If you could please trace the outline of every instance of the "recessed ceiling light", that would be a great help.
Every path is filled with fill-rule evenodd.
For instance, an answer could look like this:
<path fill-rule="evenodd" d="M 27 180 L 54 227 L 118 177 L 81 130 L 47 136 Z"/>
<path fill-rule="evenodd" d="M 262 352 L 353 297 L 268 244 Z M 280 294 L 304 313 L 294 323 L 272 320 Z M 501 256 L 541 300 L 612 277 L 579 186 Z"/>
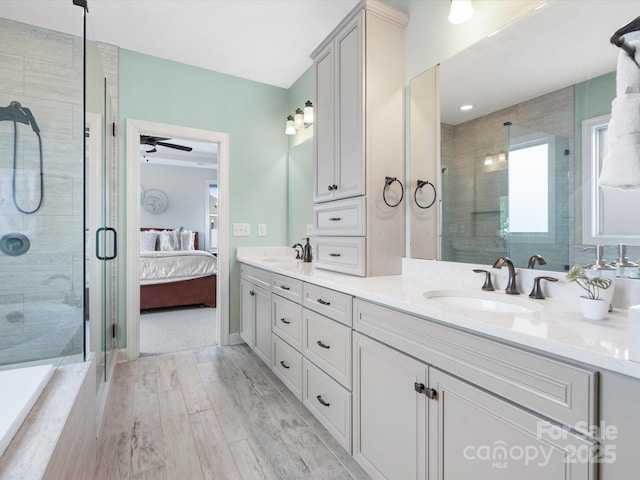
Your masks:
<path fill-rule="evenodd" d="M 462 111 L 467 111 L 473 109 L 474 106 L 470 104 L 466 104 L 468 105 L 463 105 L 458 108 Z"/>

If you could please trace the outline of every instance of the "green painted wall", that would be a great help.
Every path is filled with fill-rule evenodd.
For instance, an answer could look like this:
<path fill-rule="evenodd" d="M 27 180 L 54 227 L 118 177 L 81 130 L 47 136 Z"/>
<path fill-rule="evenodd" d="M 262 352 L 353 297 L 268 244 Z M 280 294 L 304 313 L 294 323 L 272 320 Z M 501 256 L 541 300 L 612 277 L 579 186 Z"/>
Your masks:
<path fill-rule="evenodd" d="M 119 57 L 120 145 L 120 232 L 126 232 L 126 217 L 128 213 L 125 203 L 125 125 L 128 118 L 183 126 L 226 133 L 230 136 L 229 196 L 230 226 L 236 222 L 250 223 L 252 236 L 247 237 L 230 237 L 230 333 L 239 332 L 239 265 L 234 258 L 237 246 L 254 246 L 283 245 L 287 240 L 287 163 L 288 141 L 284 133 L 284 122 L 288 109 L 288 90 L 126 50 L 120 49 Z M 120 261 L 120 296 L 125 298 L 124 252 Z M 267 237 L 257 237 L 257 223 L 266 223 Z M 120 320 L 125 323 L 124 302 L 121 302 Z"/>
<path fill-rule="evenodd" d="M 308 224 L 313 224 L 313 124 L 304 130 L 300 130 L 297 134 L 289 137 L 288 192 L 289 196 L 288 203 L 289 207 L 288 244 L 301 243 L 301 238 L 306 236 L 306 228 Z M 289 112 L 294 113 L 297 108 L 303 108 L 306 101 L 314 99 L 315 87 L 314 68 L 310 67 L 289 89 Z"/>

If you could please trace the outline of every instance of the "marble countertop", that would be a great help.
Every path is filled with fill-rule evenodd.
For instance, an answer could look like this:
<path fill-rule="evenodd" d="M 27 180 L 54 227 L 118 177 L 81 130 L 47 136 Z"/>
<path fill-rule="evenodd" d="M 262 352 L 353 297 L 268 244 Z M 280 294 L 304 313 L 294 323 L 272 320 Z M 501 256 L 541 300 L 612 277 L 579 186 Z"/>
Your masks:
<path fill-rule="evenodd" d="M 291 248 L 279 250 L 275 246 L 272 250 L 239 248 L 237 254 L 238 261 L 256 267 L 346 293 L 356 297 L 389 307 L 446 325 L 582 363 L 609 370 L 640 379 L 640 364 L 629 360 L 628 320 L 626 309 L 617 308 L 603 321 L 598 322 L 585 320 L 580 313 L 578 290 L 571 290 L 575 284 L 554 287 L 558 293 L 561 287 L 570 290 L 571 295 L 560 295 L 542 300 L 531 300 L 525 295 L 517 295 L 517 301 L 534 302 L 539 311 L 511 313 L 500 313 L 469 309 L 459 305 L 435 301 L 424 297 L 424 292 L 431 290 L 454 290 L 473 294 L 479 290 L 478 283 L 479 277 L 471 275 L 474 284 L 464 284 L 457 275 L 443 275 L 441 270 L 430 274 L 420 265 L 403 269 L 403 275 L 362 278 L 314 268 L 313 263 L 303 263 L 290 257 Z M 497 271 L 496 292 L 486 292 L 498 301 L 505 301 L 507 296 L 500 288 L 504 288 L 503 278 L 506 272 Z M 449 262 L 416 261 L 441 267 Z M 520 270 L 519 275 L 522 282 L 526 282 L 527 270 Z M 278 261 L 278 254 L 286 255 L 285 259 Z M 557 274 L 559 279 L 565 274 Z"/>

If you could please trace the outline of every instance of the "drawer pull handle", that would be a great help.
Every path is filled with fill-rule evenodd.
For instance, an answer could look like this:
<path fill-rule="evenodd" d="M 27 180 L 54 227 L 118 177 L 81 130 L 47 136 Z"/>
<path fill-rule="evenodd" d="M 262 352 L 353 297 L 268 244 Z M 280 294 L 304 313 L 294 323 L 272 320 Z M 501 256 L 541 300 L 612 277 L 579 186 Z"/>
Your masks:
<path fill-rule="evenodd" d="M 291 366 L 287 365 L 285 361 L 280 361 L 281 366 L 286 369 L 289 369 L 290 367 Z"/>
<path fill-rule="evenodd" d="M 328 345 L 324 344 L 321 340 L 318 340 L 316 343 L 322 348 L 329 349 L 330 347 L 330 345 Z"/>
<path fill-rule="evenodd" d="M 280 288 L 287 291 L 290 290 L 290 287 L 289 287 L 285 285 L 281 285 Z"/>
<path fill-rule="evenodd" d="M 339 253 L 329 253 L 329 256 L 334 257 L 339 257 L 342 255 Z"/>
<path fill-rule="evenodd" d="M 287 325 L 291 323 L 291 322 L 285 319 L 286 318 L 281 318 L 280 320 L 282 323 L 287 324 Z"/>
<path fill-rule="evenodd" d="M 323 406 L 328 407 L 330 406 L 330 403 L 322 399 L 321 395 L 319 395 L 315 398 L 317 398 L 318 402 L 322 404 Z"/>
<path fill-rule="evenodd" d="M 318 300 L 316 301 L 322 305 L 329 306 L 331 302 L 325 301 L 324 300 L 320 298 L 321 299 L 316 299 Z"/>
<path fill-rule="evenodd" d="M 329 221 L 340 221 L 341 219 L 341 217 L 333 217 L 329 218 Z"/>

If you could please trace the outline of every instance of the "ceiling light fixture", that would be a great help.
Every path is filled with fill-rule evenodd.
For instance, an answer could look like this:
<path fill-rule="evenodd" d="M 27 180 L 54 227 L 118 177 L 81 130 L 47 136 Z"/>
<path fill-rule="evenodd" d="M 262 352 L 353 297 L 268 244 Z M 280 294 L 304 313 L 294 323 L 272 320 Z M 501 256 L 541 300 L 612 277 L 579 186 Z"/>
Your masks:
<path fill-rule="evenodd" d="M 285 133 L 287 135 L 295 135 L 298 130 L 302 130 L 314 122 L 314 118 L 313 105 L 311 101 L 306 100 L 304 110 L 300 108 L 297 108 L 294 115 L 288 115 L 286 124 Z"/>
<path fill-rule="evenodd" d="M 474 12 L 471 0 L 451 0 L 451 5 L 450 12 L 448 18 L 449 22 L 453 24 L 461 24 L 466 22 L 470 20 Z"/>
<path fill-rule="evenodd" d="M 464 111 L 468 111 L 474 108 L 474 106 L 470 104 L 466 104 L 459 107 L 459 110 Z"/>

